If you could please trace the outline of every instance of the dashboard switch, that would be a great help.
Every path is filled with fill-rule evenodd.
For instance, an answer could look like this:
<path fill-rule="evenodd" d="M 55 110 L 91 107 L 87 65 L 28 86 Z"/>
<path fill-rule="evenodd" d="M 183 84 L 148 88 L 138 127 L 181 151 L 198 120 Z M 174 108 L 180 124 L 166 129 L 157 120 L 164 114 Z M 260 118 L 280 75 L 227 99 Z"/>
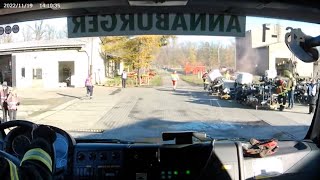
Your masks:
<path fill-rule="evenodd" d="M 95 160 L 96 158 L 96 154 L 93 152 L 92 151 L 89 155 L 89 159 L 91 160 Z"/>
<path fill-rule="evenodd" d="M 119 152 L 112 152 L 112 159 L 115 160 L 119 159 L 120 157 L 120 156 Z"/>
<path fill-rule="evenodd" d="M 80 152 L 80 154 L 79 152 L 77 158 L 79 161 L 83 161 L 85 159 L 85 155 L 84 154 Z"/>
<path fill-rule="evenodd" d="M 100 153 L 99 157 L 101 161 L 102 160 L 107 160 L 107 154 L 105 153 Z"/>

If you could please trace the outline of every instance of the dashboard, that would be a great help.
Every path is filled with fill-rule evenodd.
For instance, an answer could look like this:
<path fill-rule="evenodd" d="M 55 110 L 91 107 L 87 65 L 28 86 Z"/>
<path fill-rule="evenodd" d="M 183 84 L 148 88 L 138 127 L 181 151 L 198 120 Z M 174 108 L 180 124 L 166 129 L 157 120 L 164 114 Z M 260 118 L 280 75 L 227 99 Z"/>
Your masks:
<path fill-rule="evenodd" d="M 279 141 L 280 149 L 276 154 L 265 158 L 252 158 L 243 156 L 242 147 L 242 143 L 233 141 L 219 141 L 183 144 L 157 144 L 112 142 L 105 140 L 75 140 L 69 134 L 58 128 L 52 127 L 56 132 L 57 138 L 54 144 L 55 160 L 54 175 L 54 179 L 79 179 L 83 180 L 96 179 L 119 180 L 133 179 L 140 180 L 172 180 L 179 179 L 183 180 L 222 179 L 258 179 L 268 177 L 272 179 L 318 179 L 320 175 L 318 168 L 320 164 L 320 157 L 319 148 L 311 141 Z M 3 149 L 7 152 L 21 159 L 31 141 L 31 133 L 29 128 L 18 127 L 13 129 L 5 136 Z"/>
<path fill-rule="evenodd" d="M 18 127 L 11 130 L 4 139 L 3 145 L 3 149 L 10 154 L 16 157 L 21 160 L 28 149 L 27 149 L 31 143 L 32 138 L 31 133 L 31 129 L 29 128 L 22 127 Z M 57 138 L 53 144 L 54 152 L 55 171 L 58 172 L 62 172 L 66 170 L 67 170 L 68 164 L 68 155 L 69 145 L 72 144 L 67 133 L 60 129 L 56 128 L 55 129 Z"/>

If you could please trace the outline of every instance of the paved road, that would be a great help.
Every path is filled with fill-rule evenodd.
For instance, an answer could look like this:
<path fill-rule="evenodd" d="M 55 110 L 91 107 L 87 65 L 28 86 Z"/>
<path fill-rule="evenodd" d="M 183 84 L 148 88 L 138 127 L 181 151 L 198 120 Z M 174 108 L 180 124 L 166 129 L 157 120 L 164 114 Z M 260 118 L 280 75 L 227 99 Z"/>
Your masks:
<path fill-rule="evenodd" d="M 112 138 L 143 141 L 156 140 L 160 137 L 163 131 L 191 130 L 205 132 L 212 137 L 219 138 L 238 138 L 236 137 L 249 138 L 253 137 L 260 138 L 267 138 L 274 137 L 282 139 L 302 139 L 306 133 L 311 122 L 312 115 L 306 114 L 308 107 L 298 106 L 292 110 L 283 112 L 251 109 L 231 101 L 221 100 L 213 96 L 209 96 L 203 91 L 202 87 L 192 86 L 182 81 L 178 82 L 178 90 L 172 91 L 171 83 L 169 77 L 163 77 L 164 86 L 152 88 L 132 88 L 120 89 L 100 87 L 95 88 L 95 94 L 93 100 L 83 99 L 76 99 L 32 119 L 33 122 L 48 124 L 63 128 L 76 137 L 89 138 Z"/>

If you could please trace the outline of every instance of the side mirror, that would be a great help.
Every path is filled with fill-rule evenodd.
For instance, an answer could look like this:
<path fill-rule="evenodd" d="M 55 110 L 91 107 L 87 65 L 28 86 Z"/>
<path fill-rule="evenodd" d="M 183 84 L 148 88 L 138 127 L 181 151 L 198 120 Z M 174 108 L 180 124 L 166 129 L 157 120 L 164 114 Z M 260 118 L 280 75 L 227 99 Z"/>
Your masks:
<path fill-rule="evenodd" d="M 285 30 L 291 30 L 291 32 L 286 33 L 285 38 L 285 42 L 290 51 L 298 58 L 304 62 L 309 63 L 317 61 L 319 58 L 319 53 L 317 49 L 315 47 L 320 45 L 320 36 L 314 37 L 309 36 L 303 33 L 300 28 L 298 29 L 294 29 L 289 27 Z"/>

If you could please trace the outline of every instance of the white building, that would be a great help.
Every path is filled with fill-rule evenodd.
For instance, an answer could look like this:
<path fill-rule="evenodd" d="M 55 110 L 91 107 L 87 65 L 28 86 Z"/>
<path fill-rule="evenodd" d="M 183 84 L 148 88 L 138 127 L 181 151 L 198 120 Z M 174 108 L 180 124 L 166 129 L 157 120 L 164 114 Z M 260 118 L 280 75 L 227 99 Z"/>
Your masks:
<path fill-rule="evenodd" d="M 44 88 L 56 88 L 70 80 L 69 86 L 76 87 L 84 87 L 84 82 L 90 71 L 90 66 L 92 66 L 92 74 L 94 82 L 98 84 L 105 82 L 106 63 L 100 56 L 100 38 L 80 38 L 78 39 L 67 39 L 44 41 L 39 41 L 16 43 L 0 44 L 0 82 L 6 81 L 14 87 L 21 88 L 31 87 Z"/>
<path fill-rule="evenodd" d="M 246 32 L 246 36 L 242 38 L 236 38 L 236 48 L 237 70 L 251 73 L 257 75 L 263 75 L 266 70 L 276 70 L 278 75 L 282 75 L 283 70 L 287 69 L 292 71 L 293 69 L 292 61 L 296 61 L 296 71 L 300 76 L 313 77 L 313 63 L 305 63 L 293 55 L 286 45 L 284 41 L 285 39 L 285 35 L 287 32 L 285 28 L 278 25 L 267 25 L 268 29 L 263 34 L 263 27 L 257 28 Z"/>

